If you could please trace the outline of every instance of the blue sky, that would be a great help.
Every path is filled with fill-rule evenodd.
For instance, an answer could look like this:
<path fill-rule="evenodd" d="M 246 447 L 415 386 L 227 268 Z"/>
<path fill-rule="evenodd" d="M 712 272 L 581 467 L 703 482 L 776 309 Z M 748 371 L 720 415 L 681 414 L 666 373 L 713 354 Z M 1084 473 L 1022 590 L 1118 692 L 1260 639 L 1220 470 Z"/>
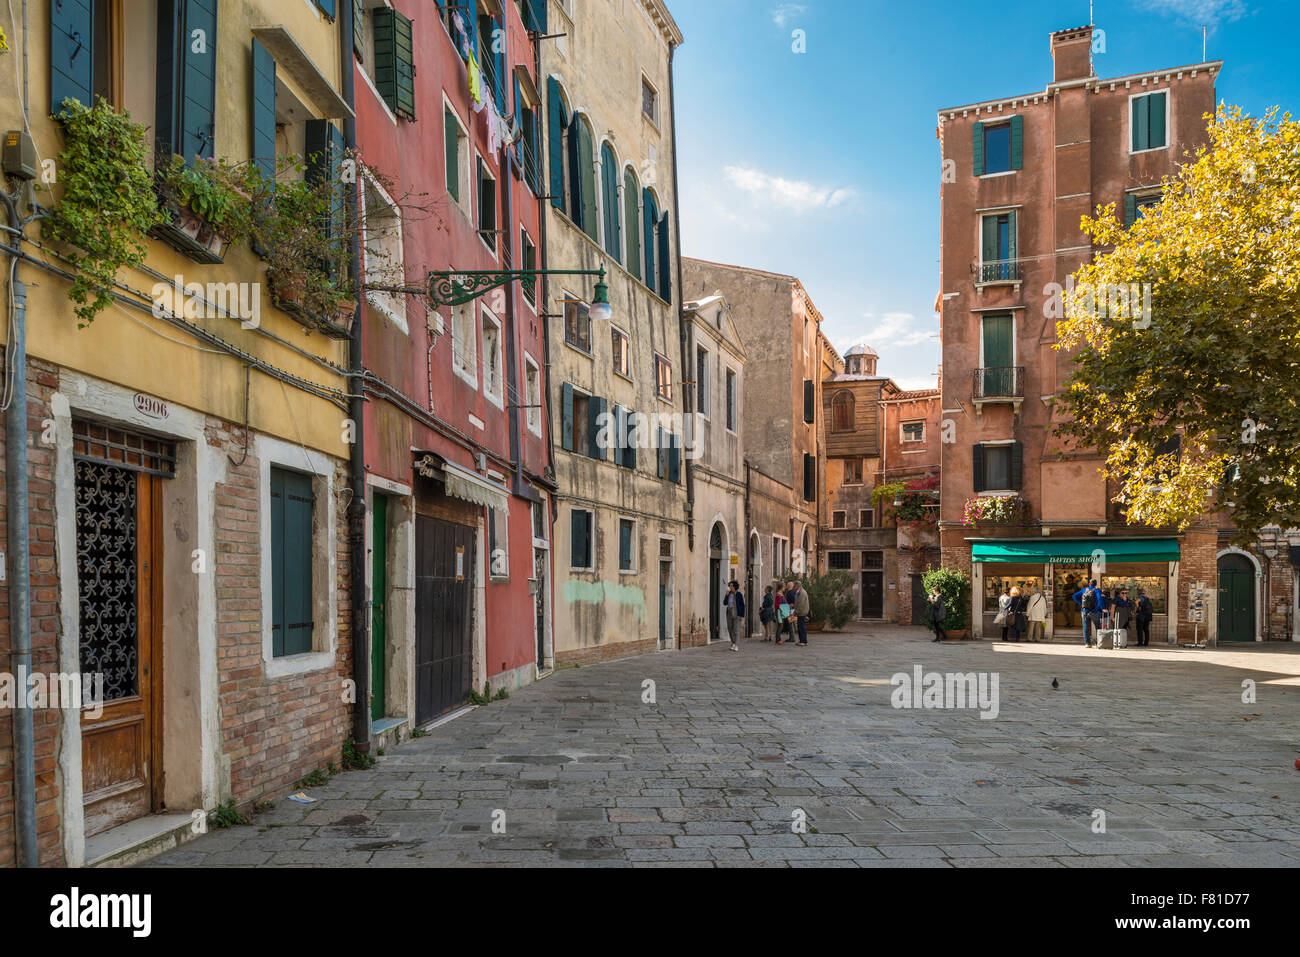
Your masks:
<path fill-rule="evenodd" d="M 939 108 L 1043 89 L 1052 78 L 1048 33 L 1088 23 L 1088 0 L 914 0 L 903 4 L 870 0 L 667 0 L 687 39 L 677 58 L 678 139 L 684 254 L 797 275 L 824 315 L 826 334 L 841 351 L 863 338 L 881 354 L 880 372 L 911 388 L 932 387 L 939 361 L 938 324 L 933 309 L 938 287 L 940 165 L 935 130 Z M 1219 99 L 1258 115 L 1274 104 L 1300 114 L 1300 79 L 1294 45 L 1300 23 L 1300 0 L 1096 0 L 1094 20 L 1106 33 L 1106 52 L 1094 58 L 1098 75 L 1113 76 L 1201 61 L 1201 23 L 1209 24 L 1208 58 L 1226 60 L 1217 85 Z M 794 30 L 805 31 L 807 53 L 792 52 Z"/>

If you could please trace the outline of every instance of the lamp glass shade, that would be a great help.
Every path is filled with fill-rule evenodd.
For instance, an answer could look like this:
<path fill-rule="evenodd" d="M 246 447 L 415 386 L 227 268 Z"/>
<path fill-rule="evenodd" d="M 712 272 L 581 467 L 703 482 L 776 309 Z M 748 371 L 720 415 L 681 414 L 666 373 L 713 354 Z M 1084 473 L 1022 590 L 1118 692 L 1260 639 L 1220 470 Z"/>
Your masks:
<path fill-rule="evenodd" d="M 612 307 L 608 298 L 608 286 L 602 282 L 596 284 L 595 296 L 589 310 L 589 317 L 593 320 L 599 322 L 611 321 L 612 317 Z"/>

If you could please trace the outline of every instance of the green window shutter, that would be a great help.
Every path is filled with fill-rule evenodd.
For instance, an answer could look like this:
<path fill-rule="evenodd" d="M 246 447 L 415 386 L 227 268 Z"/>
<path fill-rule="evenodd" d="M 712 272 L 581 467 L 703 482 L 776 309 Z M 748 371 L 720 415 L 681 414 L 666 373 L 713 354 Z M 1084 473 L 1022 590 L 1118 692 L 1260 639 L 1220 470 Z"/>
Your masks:
<path fill-rule="evenodd" d="M 983 319 L 984 368 L 1010 368 L 1013 364 L 1013 345 L 1012 341 L 1013 321 L 1010 315 L 986 315 Z"/>
<path fill-rule="evenodd" d="M 364 62 L 365 38 L 365 9 L 362 0 L 351 0 L 351 12 L 353 32 L 353 43 L 354 53 L 359 62 Z"/>
<path fill-rule="evenodd" d="M 1149 148 L 1159 148 L 1167 145 L 1166 136 L 1166 92 L 1152 93 L 1147 99 L 1149 104 Z"/>
<path fill-rule="evenodd" d="M 413 119 L 415 115 L 413 44 L 411 20 L 389 7 L 377 7 L 373 12 L 373 39 L 375 51 L 374 74 L 376 88 L 395 114 Z"/>
<path fill-rule="evenodd" d="M 626 266 L 630 273 L 638 280 L 642 278 L 641 252 L 640 193 L 634 173 L 629 168 L 624 175 L 624 195 L 627 247 Z"/>
<path fill-rule="evenodd" d="M 668 474 L 668 446 L 664 429 L 657 427 L 656 434 L 657 466 L 656 476 L 662 480 L 667 478 Z"/>
<path fill-rule="evenodd" d="M 547 83 L 548 114 L 547 131 L 548 142 L 549 186 L 552 204 L 556 209 L 565 210 L 564 135 L 569 122 L 566 110 L 563 103 L 558 83 L 552 76 Z"/>
<path fill-rule="evenodd" d="M 272 609 L 273 655 L 277 657 L 311 652 L 313 646 L 312 593 L 313 552 L 312 541 L 314 497 L 311 477 L 273 468 L 270 475 L 271 490 L 272 560 Z"/>
<path fill-rule="evenodd" d="M 984 215 L 981 220 L 982 230 L 982 253 L 981 262 L 986 264 L 998 261 L 997 224 L 998 217 L 994 215 Z"/>
<path fill-rule="evenodd" d="M 588 567 L 587 552 L 587 543 L 589 535 L 588 513 L 576 509 L 571 511 L 571 568 L 583 568 Z"/>
<path fill-rule="evenodd" d="M 626 432 L 626 410 L 615 403 L 610 414 L 613 432 L 611 434 L 614 465 L 619 466 L 623 465 L 626 444 L 625 440 Z"/>
<path fill-rule="evenodd" d="M 984 124 L 978 121 L 973 124 L 973 175 L 978 176 L 983 175 L 985 169 L 984 146 Z"/>
<path fill-rule="evenodd" d="M 286 555 L 285 544 L 285 516 L 283 479 L 284 473 L 277 469 L 271 469 L 270 476 L 271 574 L 272 592 L 271 596 L 272 614 L 273 658 L 285 655 L 285 633 L 284 580 Z"/>
<path fill-rule="evenodd" d="M 1015 442 L 1011 447 L 1010 478 L 1010 487 L 1014 490 L 1021 490 L 1023 486 L 1023 443 Z"/>
<path fill-rule="evenodd" d="M 335 19 L 336 15 L 336 0 L 315 0 L 316 6 L 320 8 L 323 13 L 331 20 Z"/>
<path fill-rule="evenodd" d="M 589 445 L 588 454 L 590 458 L 605 461 L 606 453 L 600 444 L 600 436 L 601 432 L 600 425 L 607 408 L 607 403 L 604 398 L 592 396 L 589 402 Z"/>
<path fill-rule="evenodd" d="M 1136 220 L 1137 216 L 1137 198 L 1135 194 L 1128 194 L 1125 198 L 1124 224 L 1126 228 L 1130 227 Z"/>
<path fill-rule="evenodd" d="M 178 154 L 190 163 L 197 157 L 210 158 L 214 155 L 217 21 L 216 0 L 158 0 L 158 19 L 155 136 L 156 152 L 165 155 Z"/>
<path fill-rule="evenodd" d="M 91 0 L 50 0 L 50 43 L 51 115 L 61 113 L 64 99 L 74 99 L 87 106 L 93 106 L 93 31 L 91 8 Z"/>
<path fill-rule="evenodd" d="M 255 37 L 252 41 L 252 159 L 265 179 L 274 180 L 276 173 L 276 65 L 272 56 Z"/>
<path fill-rule="evenodd" d="M 978 444 L 973 446 L 973 467 L 972 471 L 973 481 L 973 492 L 980 493 L 986 490 L 985 486 L 984 469 L 984 450 L 982 445 Z"/>
<path fill-rule="evenodd" d="M 1131 100 L 1132 128 L 1132 148 L 1134 152 L 1148 148 L 1150 140 L 1148 97 L 1138 97 Z"/>
<path fill-rule="evenodd" d="M 1010 125 L 1010 137 L 1011 169 L 1018 170 L 1023 167 L 1023 117 L 1018 115 L 1011 118 Z"/>
<path fill-rule="evenodd" d="M 621 261 L 621 220 L 618 196 L 618 171 L 615 158 L 609 144 L 604 144 L 601 153 L 601 170 L 604 238 L 605 250 L 617 261 Z"/>
<path fill-rule="evenodd" d="M 522 12 L 525 28 L 540 34 L 546 34 L 548 30 L 548 8 L 549 0 L 524 0 Z"/>
<path fill-rule="evenodd" d="M 596 242 L 599 232 L 597 213 L 597 203 L 594 161 L 594 147 L 591 130 L 586 122 L 578 124 L 578 157 L 580 176 L 582 215 L 582 228 L 592 240 Z"/>
<path fill-rule="evenodd" d="M 561 390 L 562 398 L 562 421 L 561 425 L 562 441 L 562 448 L 567 451 L 574 452 L 573 431 L 574 409 L 574 392 L 571 384 L 564 383 Z"/>
<path fill-rule="evenodd" d="M 345 194 L 340 184 L 342 162 L 345 151 L 345 142 L 342 132 L 328 120 L 307 120 L 305 127 L 305 178 L 312 183 L 326 182 L 332 184 L 335 194 L 329 215 L 324 225 L 325 230 L 332 235 L 341 234 L 345 221 Z"/>
<path fill-rule="evenodd" d="M 638 443 L 636 433 L 640 420 L 638 413 L 629 411 L 626 418 L 628 438 L 623 454 L 623 466 L 634 471 L 637 467 L 637 461 Z"/>
<path fill-rule="evenodd" d="M 813 502 L 817 500 L 816 477 L 816 457 L 809 454 L 804 454 L 804 500 L 808 502 Z"/>
<path fill-rule="evenodd" d="M 1018 210 L 1012 210 L 1007 214 L 1008 220 L 1008 259 L 1014 262 L 1018 257 Z"/>
<path fill-rule="evenodd" d="M 658 221 L 658 209 L 652 194 L 648 188 L 643 192 L 643 208 L 642 213 L 644 241 L 645 267 L 644 282 L 654 292 L 657 277 L 656 258 L 656 225 Z"/>
<path fill-rule="evenodd" d="M 672 294 L 670 227 L 668 214 L 666 211 L 659 222 L 658 233 L 659 278 L 657 291 L 661 298 L 671 302 Z"/>
<path fill-rule="evenodd" d="M 675 484 L 681 484 L 681 438 L 673 433 L 669 438 L 669 450 L 668 475 L 669 481 Z"/>
<path fill-rule="evenodd" d="M 453 201 L 459 203 L 460 199 L 459 193 L 460 173 L 458 164 L 459 158 L 459 124 L 453 113 L 449 109 L 444 115 L 446 187 Z"/>

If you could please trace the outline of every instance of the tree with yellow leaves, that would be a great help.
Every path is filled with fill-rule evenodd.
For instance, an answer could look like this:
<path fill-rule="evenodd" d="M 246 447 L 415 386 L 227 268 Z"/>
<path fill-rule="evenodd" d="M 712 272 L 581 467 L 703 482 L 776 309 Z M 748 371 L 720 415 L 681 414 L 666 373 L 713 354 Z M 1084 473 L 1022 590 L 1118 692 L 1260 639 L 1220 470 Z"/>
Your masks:
<path fill-rule="evenodd" d="M 1110 206 L 1083 220 L 1083 228 L 1104 251 L 1077 271 L 1058 329 L 1058 349 L 1074 352 L 1074 370 L 1055 407 L 1067 419 L 1056 427 L 1057 436 L 1103 452 L 1107 477 L 1116 482 L 1130 522 L 1183 529 L 1208 510 L 1230 507 L 1241 538 L 1251 537 L 1264 525 L 1300 526 L 1300 124 L 1273 108 L 1261 121 L 1221 106 L 1210 128 L 1210 143 L 1164 185 L 1163 198 L 1126 228 Z"/>

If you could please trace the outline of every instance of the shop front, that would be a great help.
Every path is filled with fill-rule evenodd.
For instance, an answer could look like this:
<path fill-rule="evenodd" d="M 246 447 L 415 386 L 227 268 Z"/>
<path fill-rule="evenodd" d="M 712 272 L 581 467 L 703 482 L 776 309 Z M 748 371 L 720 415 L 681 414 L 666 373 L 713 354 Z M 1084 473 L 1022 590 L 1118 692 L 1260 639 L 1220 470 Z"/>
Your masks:
<path fill-rule="evenodd" d="M 1073 597 L 1090 580 L 1096 580 L 1106 594 L 1117 594 L 1124 588 L 1132 601 L 1142 589 L 1153 605 L 1152 641 L 1165 641 L 1169 634 L 1169 595 L 1176 594 L 1180 544 L 1177 538 L 1107 538 L 1098 536 L 1080 539 L 1005 539 L 971 540 L 975 637 L 1001 638 L 1002 628 L 994 623 L 1000 596 L 1018 587 L 1025 596 L 1038 589 L 1048 598 L 1048 638 L 1083 641 L 1081 608 Z"/>

